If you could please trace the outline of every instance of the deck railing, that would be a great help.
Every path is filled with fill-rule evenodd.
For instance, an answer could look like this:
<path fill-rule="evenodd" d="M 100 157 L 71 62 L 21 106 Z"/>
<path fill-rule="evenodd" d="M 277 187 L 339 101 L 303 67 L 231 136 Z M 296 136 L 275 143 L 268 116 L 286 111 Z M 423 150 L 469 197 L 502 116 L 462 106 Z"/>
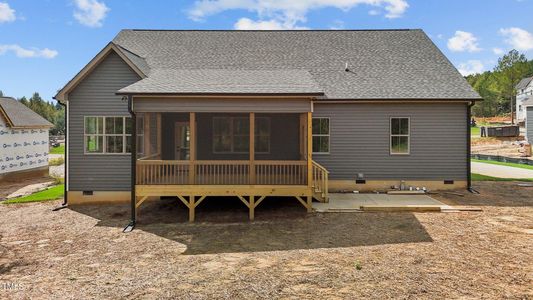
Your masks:
<path fill-rule="evenodd" d="M 136 167 L 136 185 L 184 185 L 188 184 L 195 185 L 307 185 L 307 161 L 256 161 L 252 162 L 244 160 L 234 161 L 221 160 L 213 161 L 186 161 L 164 160 L 138 160 Z"/>
<path fill-rule="evenodd" d="M 316 198 L 323 202 L 328 202 L 328 188 L 329 172 L 324 167 L 317 163 L 313 161 L 312 169 L 313 183 L 313 191 Z"/>

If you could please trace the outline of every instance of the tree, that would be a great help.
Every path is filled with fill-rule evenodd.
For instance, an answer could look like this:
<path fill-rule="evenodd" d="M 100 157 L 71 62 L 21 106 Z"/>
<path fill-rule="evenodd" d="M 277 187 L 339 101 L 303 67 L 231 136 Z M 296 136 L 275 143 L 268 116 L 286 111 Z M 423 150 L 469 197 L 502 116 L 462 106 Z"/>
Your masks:
<path fill-rule="evenodd" d="M 53 104 L 44 100 L 40 97 L 39 93 L 34 93 L 29 100 L 25 97 L 20 98 L 19 101 L 23 104 L 31 109 L 53 124 L 55 125 L 50 131 L 51 134 L 54 135 L 64 134 L 65 130 L 65 113 L 63 107 L 57 104 Z"/>
<path fill-rule="evenodd" d="M 519 81 L 527 75 L 529 70 L 529 65 L 527 59 L 524 54 L 520 54 L 518 51 L 513 49 L 507 54 L 500 58 L 497 65 L 494 70 L 496 74 L 498 83 L 502 97 L 509 103 L 511 115 L 511 121 L 514 125 L 514 112 L 513 105 L 515 100 L 516 92 L 515 88 Z"/>

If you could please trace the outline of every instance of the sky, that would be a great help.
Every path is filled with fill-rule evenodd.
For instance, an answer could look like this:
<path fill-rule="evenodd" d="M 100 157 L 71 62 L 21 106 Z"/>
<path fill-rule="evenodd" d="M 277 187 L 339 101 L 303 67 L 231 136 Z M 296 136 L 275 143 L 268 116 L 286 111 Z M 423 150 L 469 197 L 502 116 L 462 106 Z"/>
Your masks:
<path fill-rule="evenodd" d="M 499 57 L 512 49 L 517 49 L 533 60 L 533 0 L 195 0 L 44 0 L 0 0 L 0 89 L 5 95 L 19 98 L 23 96 L 29 97 L 38 91 L 45 100 L 49 100 L 110 41 L 122 29 L 238 29 L 242 30 L 259 29 L 423 29 L 463 75 L 467 75 L 493 69 Z"/>

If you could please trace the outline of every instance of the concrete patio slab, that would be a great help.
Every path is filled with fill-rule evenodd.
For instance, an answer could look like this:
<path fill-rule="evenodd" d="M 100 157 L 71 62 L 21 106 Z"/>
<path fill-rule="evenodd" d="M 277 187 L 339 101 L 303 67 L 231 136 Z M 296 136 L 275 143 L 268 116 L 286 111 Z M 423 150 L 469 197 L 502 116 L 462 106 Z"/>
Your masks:
<path fill-rule="evenodd" d="M 401 195 L 379 194 L 361 194 L 339 193 L 333 193 L 329 195 L 329 203 L 313 203 L 314 210 L 318 212 L 349 212 L 372 211 L 439 211 L 443 209 L 450 209 L 451 207 L 426 195 Z"/>

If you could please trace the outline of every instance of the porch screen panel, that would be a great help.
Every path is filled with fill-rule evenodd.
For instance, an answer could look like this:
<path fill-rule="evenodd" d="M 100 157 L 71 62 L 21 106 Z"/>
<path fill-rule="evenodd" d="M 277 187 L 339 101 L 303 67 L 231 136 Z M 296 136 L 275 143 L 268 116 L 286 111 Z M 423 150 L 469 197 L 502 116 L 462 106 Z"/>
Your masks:
<path fill-rule="evenodd" d="M 140 159 L 161 159 L 161 141 L 159 141 L 163 128 L 158 128 L 158 118 L 161 118 L 158 113 L 136 113 L 137 121 L 136 127 L 137 139 L 136 144 L 137 152 L 137 157 Z"/>

